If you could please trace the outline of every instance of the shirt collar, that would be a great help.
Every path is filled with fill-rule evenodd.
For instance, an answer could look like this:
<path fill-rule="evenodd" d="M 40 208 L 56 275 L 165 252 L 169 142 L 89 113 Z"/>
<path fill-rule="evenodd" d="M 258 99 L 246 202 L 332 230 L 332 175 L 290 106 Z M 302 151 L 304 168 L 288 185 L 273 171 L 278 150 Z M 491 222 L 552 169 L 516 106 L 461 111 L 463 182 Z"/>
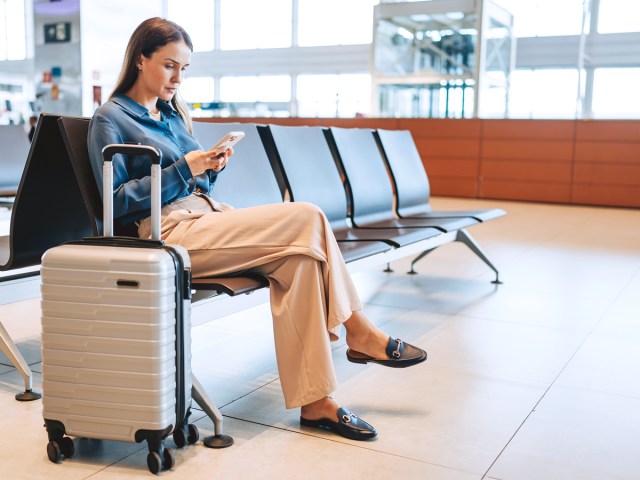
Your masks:
<path fill-rule="evenodd" d="M 140 117 L 144 116 L 148 111 L 147 109 L 124 94 L 118 93 L 113 96 L 111 100 L 130 113 L 135 116 Z M 171 104 L 163 100 L 159 99 L 157 103 L 158 108 L 166 115 L 171 117 L 177 115 L 177 113 L 173 108 Z"/>
<path fill-rule="evenodd" d="M 159 99 L 157 103 L 157 107 L 166 115 L 170 117 L 174 116 L 178 114 L 170 103 L 163 100 Z"/>

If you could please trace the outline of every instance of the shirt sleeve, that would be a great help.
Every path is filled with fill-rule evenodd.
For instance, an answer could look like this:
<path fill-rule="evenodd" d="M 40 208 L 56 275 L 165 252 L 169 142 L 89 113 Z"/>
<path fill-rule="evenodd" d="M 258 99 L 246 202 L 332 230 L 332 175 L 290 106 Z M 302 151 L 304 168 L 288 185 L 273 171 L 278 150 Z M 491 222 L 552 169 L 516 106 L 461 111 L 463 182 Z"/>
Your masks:
<path fill-rule="evenodd" d="M 149 168 L 146 172 L 135 172 L 130 166 L 132 159 L 125 155 L 117 154 L 112 158 L 114 193 L 114 218 L 142 218 L 149 215 L 151 204 L 151 195 L 150 162 L 148 162 Z M 100 191 L 103 197 L 102 184 L 103 179 L 102 170 L 102 150 L 106 145 L 126 142 L 123 132 L 119 129 L 104 115 L 96 113 L 91 121 L 88 140 L 90 157 L 93 171 Z M 188 183 L 192 176 L 191 172 L 184 156 L 164 166 L 161 172 L 161 193 L 162 205 L 176 198 L 188 189 Z"/>

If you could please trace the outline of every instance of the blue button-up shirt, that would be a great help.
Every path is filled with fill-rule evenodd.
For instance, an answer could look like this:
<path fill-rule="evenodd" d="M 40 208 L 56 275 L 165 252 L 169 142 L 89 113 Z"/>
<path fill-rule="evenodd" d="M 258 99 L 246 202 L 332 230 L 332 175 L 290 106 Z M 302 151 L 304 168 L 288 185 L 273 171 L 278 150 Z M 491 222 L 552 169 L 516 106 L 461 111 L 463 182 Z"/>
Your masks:
<path fill-rule="evenodd" d="M 123 94 L 116 94 L 107 102 L 98 108 L 90 122 L 88 140 L 89 153 L 93 171 L 100 191 L 103 196 L 102 189 L 102 150 L 107 144 L 122 143 L 136 143 L 153 146 L 162 151 L 161 197 L 163 205 L 190 194 L 197 188 L 204 193 L 210 194 L 218 173 L 210 169 L 204 174 L 193 177 L 184 156 L 190 151 L 203 149 L 201 145 L 191 134 L 182 119 L 169 103 L 158 99 L 157 106 L 162 114 L 162 121 L 152 119 L 147 109 Z M 150 215 L 150 161 L 147 157 L 120 155 L 115 155 L 112 160 L 114 171 L 114 218 L 119 219 L 124 225 L 139 220 Z"/>

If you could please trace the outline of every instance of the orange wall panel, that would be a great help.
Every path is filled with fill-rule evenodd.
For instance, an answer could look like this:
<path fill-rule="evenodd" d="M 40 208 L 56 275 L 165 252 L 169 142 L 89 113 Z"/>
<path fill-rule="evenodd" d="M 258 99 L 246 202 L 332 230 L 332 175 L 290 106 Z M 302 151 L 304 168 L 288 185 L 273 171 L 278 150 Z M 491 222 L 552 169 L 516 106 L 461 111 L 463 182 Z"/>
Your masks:
<path fill-rule="evenodd" d="M 439 157 L 433 157 L 429 156 L 423 163 L 429 177 L 457 177 L 478 179 L 478 162 L 472 159 L 455 159 Z"/>
<path fill-rule="evenodd" d="M 414 139 L 415 143 L 422 157 L 428 158 L 432 156 L 456 158 L 461 157 L 469 157 L 478 158 L 480 150 L 480 144 L 478 140 L 456 139 Z"/>
<path fill-rule="evenodd" d="M 628 162 L 640 164 L 640 138 L 638 143 L 601 142 L 583 141 L 576 142 L 575 162 L 602 162 L 606 163 L 613 162 Z"/>
<path fill-rule="evenodd" d="M 559 184 L 536 182 L 517 182 L 513 181 L 509 182 L 494 180 L 483 180 L 480 185 L 480 197 L 485 198 L 504 199 L 561 203 L 570 203 L 571 188 L 569 184 Z"/>
<path fill-rule="evenodd" d="M 429 177 L 432 195 L 464 197 L 468 198 L 473 197 L 477 197 L 477 180 L 475 179 L 452 178 L 448 177 L 439 177 Z"/>
<path fill-rule="evenodd" d="M 576 164 L 573 177 L 576 184 L 580 184 L 622 186 L 640 186 L 640 164 L 634 165 L 581 164 Z"/>
<path fill-rule="evenodd" d="M 564 183 L 569 184 L 571 180 L 571 165 L 568 163 L 564 164 L 536 162 L 528 162 L 517 159 L 512 159 L 505 161 L 491 161 L 483 160 L 481 167 L 481 175 L 484 180 L 507 180 L 524 181 L 543 182 Z"/>
<path fill-rule="evenodd" d="M 467 119 L 463 120 L 451 119 L 398 119 L 398 129 L 406 130 L 410 130 L 415 138 L 427 137 L 432 138 L 480 138 L 482 122 L 481 120 Z"/>
<path fill-rule="evenodd" d="M 634 120 L 586 120 L 577 122 L 576 135 L 577 141 L 605 141 L 640 142 L 640 121 Z"/>
<path fill-rule="evenodd" d="M 535 140 L 491 140 L 484 139 L 482 145 L 482 154 L 483 158 L 499 159 L 513 159 L 549 161 L 560 161 L 570 163 L 573 153 L 573 143 L 568 141 L 543 140 L 539 139 Z"/>
<path fill-rule="evenodd" d="M 599 185 L 586 185 L 574 184 L 572 192 L 572 202 L 578 204 L 628 207 L 640 207 L 640 186 L 617 186 L 613 189 L 611 186 Z"/>
<path fill-rule="evenodd" d="M 513 120 L 487 120 L 483 121 L 483 138 L 531 139 L 562 140 L 572 140 L 574 136 L 575 125 L 575 121 L 557 120 Z"/>

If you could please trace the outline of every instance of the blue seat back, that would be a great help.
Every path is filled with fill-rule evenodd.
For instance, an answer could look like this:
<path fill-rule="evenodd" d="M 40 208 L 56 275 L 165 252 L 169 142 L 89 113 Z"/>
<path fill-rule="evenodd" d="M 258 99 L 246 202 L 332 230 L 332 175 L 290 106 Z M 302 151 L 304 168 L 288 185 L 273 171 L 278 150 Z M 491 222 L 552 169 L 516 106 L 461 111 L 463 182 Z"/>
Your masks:
<path fill-rule="evenodd" d="M 372 130 L 367 129 L 330 127 L 327 132 L 327 137 L 330 144 L 345 176 L 351 207 L 351 215 L 355 225 L 362 226 L 369 223 L 395 219 L 393 207 L 394 200 L 392 186 L 386 167 Z"/>
<path fill-rule="evenodd" d="M 418 151 L 410 131 L 406 130 L 388 130 L 378 129 L 375 134 L 383 151 L 395 185 L 397 198 L 396 208 L 399 215 L 409 217 L 414 214 L 432 210 L 429 204 L 430 192 L 429 180 Z"/>
<path fill-rule="evenodd" d="M 346 224 L 347 212 L 347 202 L 343 184 L 333 156 L 326 140 L 322 127 L 298 126 L 284 126 L 270 125 L 261 128 L 264 140 L 272 160 L 278 163 L 282 171 L 281 178 L 290 196 L 292 201 L 303 201 L 313 203 L 322 209 L 334 229 L 344 228 Z"/>
<path fill-rule="evenodd" d="M 256 125 L 240 123 L 215 123 L 194 121 L 193 126 L 193 134 L 205 149 L 209 148 L 227 133 L 231 131 L 244 131 L 245 137 L 234 146 L 234 154 L 223 171 L 219 176 L 213 189 L 212 196 L 216 200 L 227 203 L 237 208 L 283 202 L 282 194 L 268 158 Z"/>

